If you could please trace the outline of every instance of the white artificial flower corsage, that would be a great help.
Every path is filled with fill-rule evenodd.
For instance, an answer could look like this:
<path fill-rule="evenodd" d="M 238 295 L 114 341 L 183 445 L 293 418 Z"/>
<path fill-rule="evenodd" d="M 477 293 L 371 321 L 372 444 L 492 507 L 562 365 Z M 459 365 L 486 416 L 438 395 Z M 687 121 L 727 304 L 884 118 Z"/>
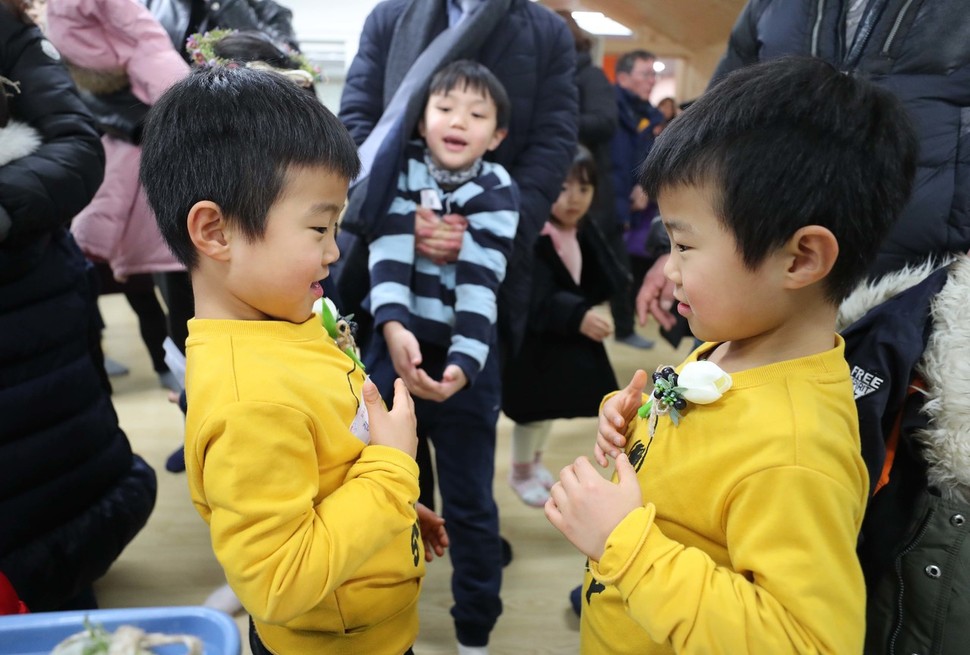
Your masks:
<path fill-rule="evenodd" d="M 354 315 L 341 316 L 333 302 L 327 298 L 323 297 L 314 302 L 312 310 L 319 314 L 324 328 L 335 342 L 339 349 L 346 354 L 363 370 L 364 366 L 359 357 L 356 346 L 355 339 L 356 325 L 352 320 Z"/>
<path fill-rule="evenodd" d="M 653 436 L 659 416 L 669 414 L 675 426 L 679 424 L 683 412 L 689 403 L 708 404 L 717 401 L 732 386 L 731 376 L 710 361 L 695 361 L 684 365 L 679 375 L 671 366 L 660 367 L 653 374 L 654 389 L 651 397 L 637 412 L 642 419 L 650 416 L 650 436 Z"/>

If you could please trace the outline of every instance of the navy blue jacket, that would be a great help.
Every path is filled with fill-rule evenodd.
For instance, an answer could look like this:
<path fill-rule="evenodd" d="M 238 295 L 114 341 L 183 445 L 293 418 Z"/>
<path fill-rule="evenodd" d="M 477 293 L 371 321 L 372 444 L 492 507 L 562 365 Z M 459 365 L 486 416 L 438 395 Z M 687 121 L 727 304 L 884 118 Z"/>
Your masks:
<path fill-rule="evenodd" d="M 897 95 L 908 110 L 918 134 L 921 147 L 914 190 L 909 205 L 883 245 L 872 270 L 875 277 L 909 263 L 918 263 L 933 255 L 970 249 L 970 36 L 970 14 L 966 0 L 935 0 L 928 2 L 905 0 L 874 0 L 868 2 L 853 43 L 846 43 L 843 13 L 847 0 L 749 0 L 734 26 L 727 51 L 715 72 L 714 80 L 741 66 L 786 55 L 810 55 L 819 57 L 843 70 L 860 72 Z"/>
<path fill-rule="evenodd" d="M 508 135 L 501 145 L 486 157 L 502 165 L 517 183 L 520 191 L 520 220 L 513 251 L 499 298 L 499 325 L 501 334 L 515 344 L 524 333 L 530 289 L 532 247 L 555 199 L 574 155 L 577 138 L 577 98 L 574 42 L 564 22 L 552 12 L 527 0 L 512 0 L 507 16 L 473 58 L 489 68 L 503 84 L 512 104 Z M 384 79 L 388 49 L 397 19 L 411 0 L 386 0 L 375 7 L 364 24 L 357 54 L 349 69 L 338 114 L 359 146 L 379 120 L 383 108 Z M 446 28 L 445 2 L 441 0 L 440 31 Z"/>
<path fill-rule="evenodd" d="M 31 125 L 43 138 L 43 143 L 31 154 L 0 167 L 0 208 L 12 222 L 10 232 L 0 243 L 0 568 L 32 611 L 54 610 L 86 589 L 103 574 L 147 520 L 155 501 L 156 482 L 153 470 L 133 453 L 113 408 L 100 353 L 100 322 L 89 266 L 65 227 L 94 195 L 103 177 L 104 157 L 98 134 L 65 69 L 48 54 L 37 27 L 25 25 L 0 5 L 0 75 L 19 83 L 21 93 L 10 98 L 11 117 Z"/>
<path fill-rule="evenodd" d="M 618 115 L 617 128 L 612 139 L 610 149 L 615 199 L 616 218 L 622 225 L 628 225 L 630 221 L 630 193 L 638 183 L 637 171 L 652 147 L 654 140 L 653 128 L 665 121 L 664 115 L 649 103 L 641 100 L 616 84 L 614 88 Z M 641 124 L 645 119 L 646 125 L 640 130 Z"/>

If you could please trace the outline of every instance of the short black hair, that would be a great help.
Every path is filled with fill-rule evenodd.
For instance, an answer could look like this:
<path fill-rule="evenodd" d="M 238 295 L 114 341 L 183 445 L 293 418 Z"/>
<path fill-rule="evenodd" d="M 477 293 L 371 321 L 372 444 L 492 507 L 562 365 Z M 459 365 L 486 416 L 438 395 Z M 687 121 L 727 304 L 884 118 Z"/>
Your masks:
<path fill-rule="evenodd" d="M 864 275 L 879 246 L 907 202 L 915 175 L 918 140 L 904 107 L 892 93 L 853 74 L 842 73 L 821 60 L 803 57 L 787 57 L 738 69 L 717 83 L 667 126 L 656 141 L 641 169 L 640 183 L 651 198 L 661 197 L 665 188 L 708 185 L 713 191 L 713 209 L 733 237 L 745 265 L 753 270 L 803 226 L 820 225 L 830 230 L 839 242 L 839 257 L 825 282 L 827 295 L 833 303 L 841 302 Z"/>
<path fill-rule="evenodd" d="M 265 234 L 267 213 L 283 191 L 286 173 L 292 166 L 318 166 L 348 180 L 356 177 L 361 167 L 355 144 L 343 124 L 316 99 L 276 72 L 215 66 L 198 69 L 172 86 L 148 112 L 142 145 L 141 180 L 160 230 L 174 255 L 191 270 L 198 263 L 197 254 L 189 236 L 186 221 L 189 210 L 198 201 L 209 200 L 219 205 L 228 220 L 239 227 L 247 237 L 256 240 Z"/>
<path fill-rule="evenodd" d="M 631 73 L 635 65 L 636 61 L 641 60 L 649 61 L 658 59 L 652 52 L 640 49 L 623 53 L 616 62 L 615 69 L 615 73 Z"/>
<path fill-rule="evenodd" d="M 590 150 L 581 144 L 578 144 L 573 160 L 567 175 L 566 179 L 575 179 L 582 183 L 591 185 L 596 188 L 598 181 L 598 173 L 595 160 Z"/>
<path fill-rule="evenodd" d="M 497 127 L 503 129 L 507 128 L 510 120 L 511 106 L 507 92 L 500 80 L 485 66 L 477 62 L 465 59 L 452 62 L 438 71 L 432 78 L 427 95 L 444 95 L 460 86 L 462 90 L 470 89 L 481 93 L 492 100 L 496 107 Z"/>

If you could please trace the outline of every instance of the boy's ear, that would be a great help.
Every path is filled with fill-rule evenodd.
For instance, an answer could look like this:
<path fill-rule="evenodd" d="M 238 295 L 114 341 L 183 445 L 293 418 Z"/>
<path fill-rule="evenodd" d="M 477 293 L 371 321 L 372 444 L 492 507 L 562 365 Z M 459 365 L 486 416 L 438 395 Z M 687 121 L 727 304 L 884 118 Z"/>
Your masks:
<path fill-rule="evenodd" d="M 199 201 L 190 208 L 187 218 L 187 228 L 191 241 L 200 254 L 219 261 L 228 261 L 230 252 L 230 241 L 224 215 L 219 205 L 211 201 Z"/>
<path fill-rule="evenodd" d="M 785 247 L 788 267 L 785 273 L 786 288 L 795 289 L 804 288 L 822 280 L 830 273 L 837 259 L 839 251 L 838 241 L 830 229 L 817 225 L 809 225 L 798 230 L 790 239 Z"/>
<path fill-rule="evenodd" d="M 495 132 L 489 144 L 488 151 L 492 151 L 497 148 L 508 134 L 508 130 L 505 128 L 496 128 Z"/>

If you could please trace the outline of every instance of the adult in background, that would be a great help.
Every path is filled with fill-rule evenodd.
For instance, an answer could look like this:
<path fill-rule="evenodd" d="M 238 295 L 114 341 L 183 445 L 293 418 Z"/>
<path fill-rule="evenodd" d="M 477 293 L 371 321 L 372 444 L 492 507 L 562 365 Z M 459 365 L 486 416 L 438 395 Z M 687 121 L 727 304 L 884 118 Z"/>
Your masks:
<path fill-rule="evenodd" d="M 611 143 L 611 150 L 616 218 L 624 237 L 633 279 L 640 281 L 651 263 L 647 249 L 647 238 L 651 222 L 656 215 L 656 204 L 644 194 L 637 182 L 636 172 L 652 147 L 655 137 L 654 128 L 665 123 L 664 115 L 650 103 L 650 95 L 656 82 L 655 55 L 642 49 L 624 53 L 616 63 L 615 99 L 618 111 L 618 126 Z M 617 341 L 637 348 L 650 348 L 654 344 L 635 333 L 633 321 L 633 294 L 629 291 L 624 298 L 616 297 L 613 308 Z"/>
<path fill-rule="evenodd" d="M 622 223 L 617 219 L 614 194 L 613 166 L 610 153 L 612 140 L 617 130 L 618 108 L 612 85 L 602 69 L 593 64 L 591 52 L 593 45 L 593 37 L 580 28 L 569 11 L 561 10 L 556 12 L 566 23 L 574 39 L 577 61 L 575 78 L 579 94 L 579 140 L 592 154 L 598 172 L 594 198 L 583 229 L 599 229 L 616 261 L 618 271 L 625 274 L 626 281 L 619 280 L 610 302 L 615 332 L 618 340 L 638 343 L 645 340 L 634 333 L 633 310 L 631 297 L 632 279 Z"/>
<path fill-rule="evenodd" d="M 488 158 L 507 170 L 520 189 L 520 219 L 505 277 L 498 296 L 499 346 L 507 357 L 514 351 L 524 334 L 531 283 L 532 247 L 560 189 L 576 145 L 577 119 L 574 45 L 566 26 L 552 11 L 526 0 L 387 0 L 377 5 L 365 21 L 357 54 L 349 68 L 339 114 L 357 144 L 362 145 L 377 125 L 401 83 L 422 74 L 409 99 L 420 105 L 433 72 L 456 58 L 474 59 L 489 68 L 506 88 L 511 104 L 508 136 Z M 492 499 L 492 509 L 478 520 L 493 526 L 494 557 L 477 561 L 462 557 L 463 541 L 461 529 L 446 502 L 442 510 L 450 537 L 455 605 L 452 609 L 460 653 L 486 653 L 490 633 L 501 611 L 502 545 L 497 531 L 498 511 Z M 415 250 L 435 260 L 455 261 L 465 226 L 463 217 L 426 212 L 418 215 Z M 382 189 L 394 189 L 406 143 L 417 124 L 418 112 L 404 112 L 401 126 L 382 142 L 381 155 L 371 168 L 366 193 L 372 201 Z M 340 245 L 344 253 L 342 269 L 334 271 L 343 311 L 361 315 L 358 303 L 367 290 L 366 255 L 355 257 L 349 240 Z M 365 236 L 373 232 L 367 220 L 387 214 L 382 202 L 364 212 L 359 212 L 360 191 L 355 189 L 344 222 L 346 229 Z M 425 50 L 437 56 L 436 38 L 464 26 L 468 31 L 435 61 L 420 58 Z M 494 405 L 480 408 L 491 422 L 498 423 L 498 397 Z M 429 480 L 431 467 L 422 461 L 422 482 Z M 427 498 L 427 486 L 422 485 L 423 498 Z M 420 59 L 422 67 L 411 66 Z"/>
<path fill-rule="evenodd" d="M 72 217 L 91 200 L 103 179 L 104 156 L 95 125 L 76 91 L 56 49 L 25 19 L 23 2 L 2 0 L 0 4 L 0 76 L 5 94 L 0 96 L 0 250 L 0 570 L 30 611 L 96 608 L 92 583 L 102 575 L 147 521 L 155 502 L 156 482 L 154 471 L 132 451 L 112 405 L 100 347 L 101 326 L 91 268 L 66 229 Z"/>
<path fill-rule="evenodd" d="M 276 43 L 298 51 L 299 47 L 292 25 L 292 12 L 284 6 L 272 0 L 140 0 L 166 29 L 177 50 L 185 57 L 184 46 L 188 37 L 193 34 L 218 29 L 257 30 L 267 35 Z"/>
<path fill-rule="evenodd" d="M 970 249 L 970 68 L 970 15 L 963 0 L 940 0 L 918 3 L 883 0 L 842 0 L 818 3 L 813 0 L 748 0 L 732 30 L 728 46 L 712 78 L 712 83 L 744 65 L 788 55 L 809 55 L 821 58 L 844 71 L 863 74 L 899 96 L 913 121 L 921 144 L 914 190 L 909 202 L 869 268 L 870 278 L 876 278 L 931 257 Z M 642 324 L 650 314 L 662 325 L 672 326 L 676 319 L 670 312 L 673 291 L 663 277 L 664 256 L 643 280 L 637 301 L 637 313 Z"/>
<path fill-rule="evenodd" d="M 86 256 L 96 264 L 102 278 L 101 293 L 123 292 L 139 319 L 139 327 L 162 385 L 176 392 L 181 386 L 165 362 L 163 344 L 167 334 L 181 347 L 186 329 L 170 326 L 156 296 L 153 275 L 185 279 L 184 269 L 163 241 L 138 180 L 142 118 L 147 110 L 170 84 L 188 74 L 189 68 L 172 45 L 165 31 L 136 0 L 51 0 L 47 4 L 46 35 L 58 49 L 101 133 L 106 160 L 105 180 L 90 203 L 76 216 L 71 225 L 72 234 Z"/>

